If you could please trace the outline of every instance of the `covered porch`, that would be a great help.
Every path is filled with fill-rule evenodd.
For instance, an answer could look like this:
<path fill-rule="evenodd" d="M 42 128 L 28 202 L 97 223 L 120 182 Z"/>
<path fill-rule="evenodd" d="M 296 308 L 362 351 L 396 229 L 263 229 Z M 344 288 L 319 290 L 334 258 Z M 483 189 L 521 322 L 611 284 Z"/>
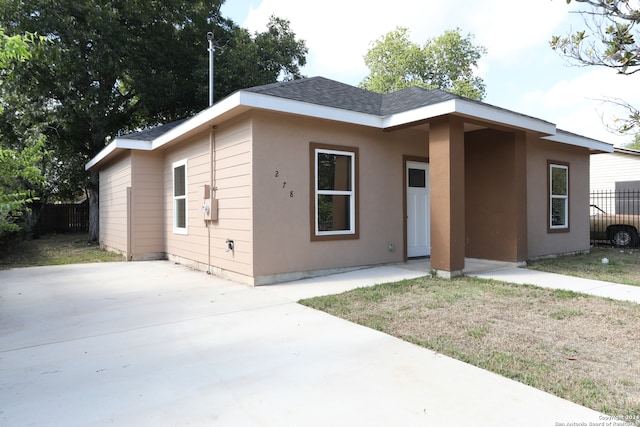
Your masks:
<path fill-rule="evenodd" d="M 527 170 L 526 151 L 527 139 L 535 136 L 522 130 L 491 126 L 492 124 L 466 120 L 462 116 L 448 115 L 429 120 L 428 126 L 429 199 L 427 220 L 430 248 L 428 262 L 428 271 L 435 270 L 441 277 L 456 277 L 480 266 L 475 260 L 489 260 L 508 263 L 512 266 L 527 261 Z M 404 257 L 412 263 L 420 263 L 420 259 L 413 261 L 409 255 Z"/>

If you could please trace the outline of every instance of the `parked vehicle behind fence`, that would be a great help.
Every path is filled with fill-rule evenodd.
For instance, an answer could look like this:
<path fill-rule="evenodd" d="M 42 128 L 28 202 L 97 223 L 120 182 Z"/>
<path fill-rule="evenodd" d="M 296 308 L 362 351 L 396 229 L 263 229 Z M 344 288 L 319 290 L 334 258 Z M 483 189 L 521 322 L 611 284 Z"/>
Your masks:
<path fill-rule="evenodd" d="M 596 205 L 591 205 L 590 228 L 591 241 L 610 241 L 615 247 L 637 247 L 639 243 L 640 215 L 624 214 L 611 214 L 606 212 Z"/>

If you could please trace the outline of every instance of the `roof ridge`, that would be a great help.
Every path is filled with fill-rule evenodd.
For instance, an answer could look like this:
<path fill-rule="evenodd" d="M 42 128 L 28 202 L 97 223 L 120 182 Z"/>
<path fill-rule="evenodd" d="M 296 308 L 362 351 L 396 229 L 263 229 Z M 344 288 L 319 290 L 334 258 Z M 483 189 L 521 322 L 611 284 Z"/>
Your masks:
<path fill-rule="evenodd" d="M 245 91 L 263 94 L 298 101 L 330 107 L 376 115 L 381 115 L 382 95 L 368 90 L 319 76 L 271 84 L 245 89 Z"/>

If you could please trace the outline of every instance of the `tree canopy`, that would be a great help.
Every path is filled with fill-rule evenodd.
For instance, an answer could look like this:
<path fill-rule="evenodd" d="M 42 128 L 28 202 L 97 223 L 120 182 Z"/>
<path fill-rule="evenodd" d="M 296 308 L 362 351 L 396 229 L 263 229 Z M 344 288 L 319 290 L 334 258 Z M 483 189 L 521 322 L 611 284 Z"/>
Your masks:
<path fill-rule="evenodd" d="M 411 86 L 418 86 L 430 89 L 440 89 L 473 99 L 482 100 L 485 94 L 484 81 L 473 73 L 480 59 L 486 52 L 486 48 L 474 45 L 472 35 L 463 36 L 460 29 L 446 31 L 438 37 L 429 39 L 421 46 L 411 41 L 408 28 L 399 27 L 374 41 L 364 58 L 370 73 L 359 86 L 363 88 L 382 93 L 392 92 Z"/>
<path fill-rule="evenodd" d="M 564 36 L 553 36 L 550 43 L 552 49 L 564 56 L 577 65 L 586 66 L 600 66 L 610 68 L 620 74 L 631 75 L 640 71 L 640 49 L 638 27 L 640 20 L 640 5 L 637 1 L 623 0 L 574 0 L 588 6 L 589 10 L 581 10 L 577 12 L 583 15 L 586 28 L 576 31 Z M 628 113 L 627 118 L 617 118 L 614 124 L 614 130 L 620 133 L 636 132 L 640 131 L 640 110 L 622 100 L 614 99 L 608 99 L 613 103 L 626 109 Z M 566 0 L 568 5 L 572 0 Z"/>
<path fill-rule="evenodd" d="M 59 197 L 71 197 L 85 191 L 91 201 L 90 240 L 97 240 L 98 173 L 85 174 L 83 165 L 101 150 L 111 138 L 118 134 L 186 117 L 206 107 L 208 103 L 208 45 L 206 34 L 212 30 L 215 38 L 215 98 L 219 99 L 240 88 L 301 77 L 300 67 L 305 65 L 307 49 L 303 41 L 296 39 L 286 20 L 272 17 L 266 32 L 252 34 L 219 14 L 223 0 L 148 0 L 126 1 L 100 0 L 54 1 L 44 0 L 7 0 L 0 3 L 0 26 L 17 33 L 32 32 L 47 36 L 51 44 L 45 48 L 35 50 L 30 63 L 13 65 L 7 72 L 12 78 L 0 85 L 0 97 L 6 113 L 0 120 L 5 140 L 21 140 L 26 122 L 40 124 L 46 134 L 48 147 L 53 153 L 47 177 Z"/>
<path fill-rule="evenodd" d="M 28 204 L 32 202 L 34 190 L 42 186 L 44 178 L 38 166 L 43 158 L 43 138 L 37 133 L 31 143 L 20 149 L 0 146 L 0 240 L 6 235 L 19 230 L 18 221 L 22 220 L 28 208 Z M 23 63 L 30 59 L 33 43 L 43 39 L 31 33 L 8 36 L 0 27 L 0 77 L 5 69 L 14 63 Z M 33 138 L 34 134 L 28 133 L 24 138 Z M 0 115 L 3 111 L 0 107 Z"/>
<path fill-rule="evenodd" d="M 612 68 L 622 74 L 633 74 L 640 71 L 640 46 L 638 42 L 638 31 L 636 26 L 640 21 L 640 8 L 637 2 L 626 0 L 574 0 L 578 3 L 582 3 L 591 6 L 590 10 L 577 12 L 584 14 L 587 30 L 576 31 L 566 36 L 552 36 L 551 47 L 581 65 L 594 65 Z M 566 0 L 569 4 L 572 0 Z"/>

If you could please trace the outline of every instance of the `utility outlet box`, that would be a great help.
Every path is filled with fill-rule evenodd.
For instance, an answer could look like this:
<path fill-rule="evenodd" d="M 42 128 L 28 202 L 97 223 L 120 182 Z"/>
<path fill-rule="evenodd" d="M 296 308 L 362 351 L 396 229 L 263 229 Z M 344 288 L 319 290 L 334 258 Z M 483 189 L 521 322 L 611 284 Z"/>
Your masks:
<path fill-rule="evenodd" d="M 205 185 L 204 188 L 204 193 L 203 197 L 206 201 L 207 200 L 211 198 L 211 190 L 210 185 Z"/>
<path fill-rule="evenodd" d="M 218 200 L 216 199 L 211 199 L 209 203 L 209 208 L 205 211 L 204 209 L 203 211 L 204 215 L 204 219 L 207 221 L 217 221 L 218 219 Z"/>

